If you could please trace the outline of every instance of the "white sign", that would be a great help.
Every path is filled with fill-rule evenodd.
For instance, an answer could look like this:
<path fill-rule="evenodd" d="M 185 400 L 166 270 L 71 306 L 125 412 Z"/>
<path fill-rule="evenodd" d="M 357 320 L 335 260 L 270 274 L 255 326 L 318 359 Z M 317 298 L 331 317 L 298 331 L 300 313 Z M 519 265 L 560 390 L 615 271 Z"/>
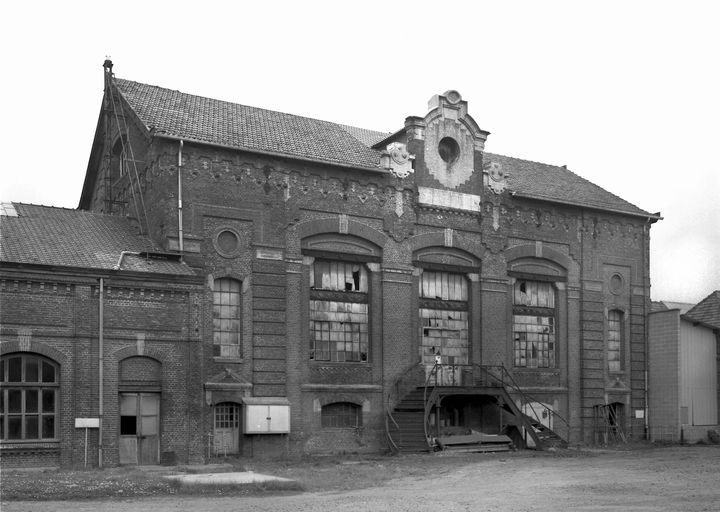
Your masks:
<path fill-rule="evenodd" d="M 636 409 L 635 412 L 635 418 L 638 419 L 644 419 L 645 413 L 646 412 L 642 409 Z"/>
<path fill-rule="evenodd" d="M 75 418 L 75 428 L 99 428 L 99 418 Z"/>

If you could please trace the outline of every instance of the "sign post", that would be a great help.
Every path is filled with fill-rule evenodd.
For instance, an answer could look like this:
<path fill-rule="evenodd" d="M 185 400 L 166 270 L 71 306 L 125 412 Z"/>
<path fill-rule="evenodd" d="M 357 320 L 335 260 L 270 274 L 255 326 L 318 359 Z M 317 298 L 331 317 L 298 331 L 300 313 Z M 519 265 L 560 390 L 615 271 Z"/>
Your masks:
<path fill-rule="evenodd" d="M 75 428 L 84 428 L 85 430 L 84 462 L 84 466 L 87 467 L 88 437 L 88 428 L 99 428 L 99 418 L 75 418 Z"/>

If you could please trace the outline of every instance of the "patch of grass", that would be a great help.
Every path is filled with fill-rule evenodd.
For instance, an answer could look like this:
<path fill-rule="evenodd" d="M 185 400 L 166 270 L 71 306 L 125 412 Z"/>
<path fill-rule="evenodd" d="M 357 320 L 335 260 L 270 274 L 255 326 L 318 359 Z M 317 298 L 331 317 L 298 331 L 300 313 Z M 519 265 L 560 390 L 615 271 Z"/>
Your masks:
<path fill-rule="evenodd" d="M 305 457 L 300 459 L 277 461 L 262 461 L 253 459 L 229 458 L 222 461 L 227 465 L 226 471 L 250 471 L 289 479 L 293 482 L 269 481 L 260 483 L 227 485 L 189 484 L 163 477 L 172 473 L 189 472 L 189 468 L 169 467 L 160 471 L 146 471 L 133 467 L 123 467 L 85 470 L 3 471 L 0 477 L 0 500 L 65 500 L 96 499 L 112 497 L 163 496 L 184 494 L 220 496 L 224 495 L 303 492 L 331 492 L 384 486 L 399 478 L 424 476 L 430 474 L 445 474 L 464 467 L 481 465 L 512 458 L 519 459 L 596 456 L 580 450 L 558 450 L 554 452 L 521 451 L 498 453 L 446 453 L 441 456 L 432 453 L 400 456 L 358 455 L 323 457 Z"/>
<path fill-rule="evenodd" d="M 189 495 L 225 495 L 256 494 L 286 492 L 301 492 L 305 490 L 300 483 L 293 481 L 274 481 L 247 483 L 227 484 L 213 484 L 193 482 L 182 482 L 177 480 L 173 480 L 173 484 L 176 488 L 178 494 Z"/>

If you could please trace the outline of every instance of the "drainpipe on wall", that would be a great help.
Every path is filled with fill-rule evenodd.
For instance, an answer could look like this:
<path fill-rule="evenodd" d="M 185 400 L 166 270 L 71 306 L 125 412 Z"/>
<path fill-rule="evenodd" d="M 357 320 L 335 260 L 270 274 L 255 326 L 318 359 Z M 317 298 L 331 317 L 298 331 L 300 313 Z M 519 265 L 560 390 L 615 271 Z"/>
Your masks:
<path fill-rule="evenodd" d="M 644 338 L 645 363 L 644 374 L 644 426 L 645 440 L 648 440 L 650 436 L 649 427 L 649 363 L 649 331 L 648 304 L 649 296 L 644 296 L 643 307 L 645 329 Z M 643 272 L 646 273 L 643 284 L 644 288 L 650 289 L 649 246 L 649 231 L 652 220 L 648 218 L 643 228 L 643 250 L 642 254 L 643 260 Z"/>
<path fill-rule="evenodd" d="M 183 223 L 182 200 L 182 152 L 184 143 L 181 139 L 179 142 L 178 161 L 178 236 L 179 252 L 182 254 L 184 250 L 183 233 Z"/>
<path fill-rule="evenodd" d="M 104 388 L 103 384 L 104 374 L 103 354 L 104 332 L 104 279 L 99 277 L 99 365 L 99 407 L 98 450 L 98 467 L 103 468 L 103 396 Z"/>

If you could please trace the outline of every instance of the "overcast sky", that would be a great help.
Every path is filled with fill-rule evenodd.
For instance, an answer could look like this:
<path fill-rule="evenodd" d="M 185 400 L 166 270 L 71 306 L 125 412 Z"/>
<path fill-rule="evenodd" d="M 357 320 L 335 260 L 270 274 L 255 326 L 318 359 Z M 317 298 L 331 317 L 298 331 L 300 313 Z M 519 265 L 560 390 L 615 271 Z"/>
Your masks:
<path fill-rule="evenodd" d="M 720 158 L 714 154 L 720 142 L 720 2 L 601 1 L 352 2 L 184 2 L 69 2 L 12 2 L 3 7 L 0 35 L 2 97 L 0 199 L 73 208 L 77 207 L 100 108 L 103 89 L 102 64 L 106 56 L 113 58 L 115 76 L 209 97 L 383 131 L 398 130 L 408 115 L 425 115 L 430 96 L 456 88 L 469 103 L 470 112 L 481 128 L 491 132 L 485 148 L 490 152 L 564 166 L 648 211 L 661 213 L 665 219 L 651 227 L 652 299 L 697 302 L 720 286 Z"/>

